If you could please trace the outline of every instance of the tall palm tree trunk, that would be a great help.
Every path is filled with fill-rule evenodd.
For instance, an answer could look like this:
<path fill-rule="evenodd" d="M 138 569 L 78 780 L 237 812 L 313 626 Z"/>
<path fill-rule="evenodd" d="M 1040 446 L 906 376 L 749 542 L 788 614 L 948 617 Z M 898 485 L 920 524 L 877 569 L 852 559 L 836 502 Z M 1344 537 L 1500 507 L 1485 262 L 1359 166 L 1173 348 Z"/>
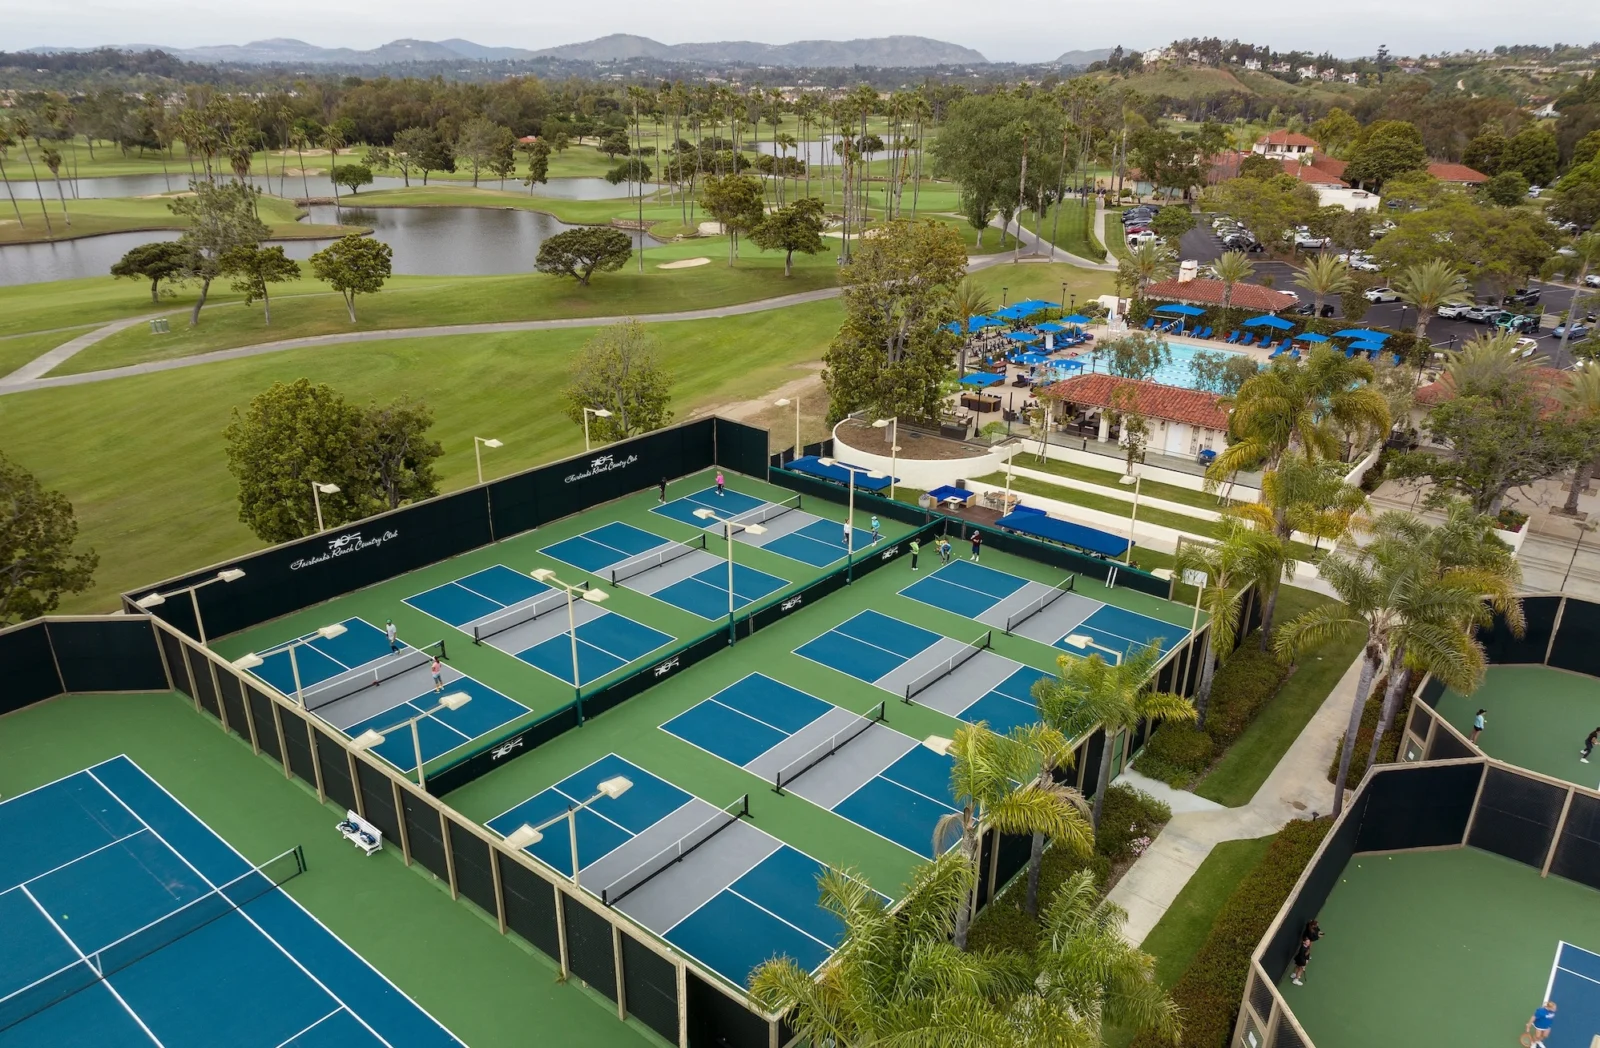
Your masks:
<path fill-rule="evenodd" d="M 1331 812 L 1336 817 L 1342 810 L 1342 805 L 1357 735 L 1366 703 L 1383 656 L 1382 648 L 1375 637 L 1369 632 L 1363 656 L 1356 694 L 1352 700 L 1351 709 L 1340 757 Z"/>
<path fill-rule="evenodd" d="M 1389 679 L 1381 709 L 1379 719 L 1369 751 L 1367 766 L 1371 767 L 1377 764 L 1381 743 L 1397 712 L 1401 699 L 1409 693 L 1413 674 L 1404 666 L 1405 646 L 1402 642 L 1392 655 Z"/>
<path fill-rule="evenodd" d="M 1578 511 L 1579 496 L 1586 491 L 1590 479 L 1600 467 L 1600 459 L 1595 459 L 1581 464 L 1576 468 L 1573 479 L 1569 487 L 1563 508 L 1563 512 L 1569 515 L 1576 515 Z"/>
<path fill-rule="evenodd" d="M 5 173 L 3 159 L 0 159 L 0 181 L 5 181 L 8 194 L 18 221 L 19 228 L 25 227 L 22 213 L 13 188 Z"/>
<path fill-rule="evenodd" d="M 30 152 L 26 146 L 26 135 L 18 135 L 19 142 L 22 146 L 28 163 L 41 209 L 41 213 L 46 223 L 47 236 L 53 236 L 53 228 L 49 218 L 45 199 Z"/>

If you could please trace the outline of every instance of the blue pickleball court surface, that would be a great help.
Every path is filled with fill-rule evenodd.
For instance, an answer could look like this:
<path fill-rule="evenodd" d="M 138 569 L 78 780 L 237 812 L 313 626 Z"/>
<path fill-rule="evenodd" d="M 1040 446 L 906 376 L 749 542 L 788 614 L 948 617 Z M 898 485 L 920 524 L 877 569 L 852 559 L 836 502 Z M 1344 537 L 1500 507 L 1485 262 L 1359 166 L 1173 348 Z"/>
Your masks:
<path fill-rule="evenodd" d="M 598 573 L 632 558 L 672 544 L 672 540 L 621 522 L 612 522 L 579 535 L 542 548 L 539 552 L 587 572 Z"/>
<path fill-rule="evenodd" d="M 1562 941 L 1558 947 L 1544 999 L 1556 1001 L 1558 1008 L 1551 1034 L 1546 1043 L 1553 1048 L 1589 1048 L 1592 1037 L 1600 1037 L 1600 955 Z"/>
<path fill-rule="evenodd" d="M 773 503 L 739 492 L 728 490 L 720 497 L 713 485 L 656 507 L 651 511 L 676 521 L 714 533 L 720 533 L 723 520 L 756 523 L 768 529 L 768 534 L 756 535 L 735 529 L 736 540 L 818 568 L 827 567 L 843 559 L 849 550 L 859 553 L 872 545 L 871 531 L 860 528 L 853 528 L 851 547 L 847 550 L 842 522 L 821 518 L 802 509 L 802 496 L 795 495 L 781 503 Z M 697 516 L 696 511 L 711 511 L 712 517 Z"/>
<path fill-rule="evenodd" d="M 0 954 L 0 1041 L 7 1048 L 120 1048 L 124 1046 L 294 1048 L 359 1045 L 426 1048 L 461 1045 L 457 1039 L 278 888 L 278 868 L 294 856 L 280 856 L 263 875 L 126 757 L 119 757 L 0 803 L 0 924 L 8 947 Z"/>
<path fill-rule="evenodd" d="M 901 595 L 938 608 L 976 619 L 1028 585 L 1029 580 L 966 560 L 955 560 L 902 589 Z"/>
<path fill-rule="evenodd" d="M 691 576 L 655 590 L 650 595 L 705 619 L 724 617 L 729 613 L 729 591 L 728 570 L 725 564 L 711 566 Z M 783 579 L 736 562 L 733 566 L 732 581 L 733 606 L 735 612 L 784 588 L 788 583 Z"/>

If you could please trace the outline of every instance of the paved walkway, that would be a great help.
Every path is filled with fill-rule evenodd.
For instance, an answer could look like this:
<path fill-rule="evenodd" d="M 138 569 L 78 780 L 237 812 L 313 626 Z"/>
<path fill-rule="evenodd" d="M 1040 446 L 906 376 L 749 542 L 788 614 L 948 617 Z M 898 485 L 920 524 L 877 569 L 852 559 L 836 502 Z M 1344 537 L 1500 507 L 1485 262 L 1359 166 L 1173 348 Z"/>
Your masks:
<path fill-rule="evenodd" d="M 1001 229 L 1020 239 L 1025 247 L 1031 248 L 1031 252 L 1020 255 L 1013 249 L 995 255 L 981 256 L 998 261 L 1030 260 L 1059 262 L 1080 268 L 1113 272 L 1117 269 L 1115 265 L 1092 261 L 1068 252 L 1041 238 L 1024 225 L 1019 229 L 997 217 L 989 222 L 992 228 Z"/>
<path fill-rule="evenodd" d="M 1325 776 L 1346 723 L 1359 680 L 1360 662 L 1357 658 L 1251 800 L 1241 808 L 1225 808 L 1184 791 L 1177 791 L 1130 771 L 1118 778 L 1159 797 L 1173 808 L 1174 815 L 1148 851 L 1136 861 L 1108 896 L 1129 913 L 1126 934 L 1132 943 L 1144 940 L 1215 845 L 1223 841 L 1254 838 L 1274 833 L 1288 821 L 1328 812 L 1334 789 Z"/>

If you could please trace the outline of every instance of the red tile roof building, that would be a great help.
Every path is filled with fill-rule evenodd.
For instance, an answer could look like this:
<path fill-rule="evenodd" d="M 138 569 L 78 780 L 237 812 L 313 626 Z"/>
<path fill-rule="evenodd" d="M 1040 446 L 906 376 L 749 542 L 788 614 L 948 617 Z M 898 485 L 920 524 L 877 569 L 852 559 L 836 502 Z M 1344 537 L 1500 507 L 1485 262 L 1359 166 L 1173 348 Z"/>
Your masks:
<path fill-rule="evenodd" d="M 1301 154 L 1312 153 L 1319 149 L 1319 144 L 1309 137 L 1290 131 L 1281 129 L 1259 137 L 1255 142 L 1253 151 L 1260 154 L 1276 155 L 1281 154 Z"/>
<path fill-rule="evenodd" d="M 1128 379 L 1106 374 L 1090 374 L 1077 376 L 1042 388 L 1037 392 L 1040 396 L 1067 402 L 1082 408 L 1126 408 L 1128 393 L 1116 394 L 1117 402 L 1113 404 L 1113 390 L 1132 387 L 1135 410 L 1148 418 L 1180 423 L 1225 433 L 1228 423 L 1228 412 L 1220 405 L 1218 396 L 1206 392 L 1169 386 L 1149 381 Z"/>
<path fill-rule="evenodd" d="M 1488 176 L 1465 165 L 1456 163 L 1430 162 L 1427 167 L 1427 172 L 1440 181 L 1464 185 L 1479 185 L 1488 181 Z"/>
<path fill-rule="evenodd" d="M 1220 280 L 1197 278 L 1188 281 L 1173 280 L 1161 281 L 1150 284 L 1145 293 L 1148 298 L 1205 307 L 1219 307 L 1223 305 L 1224 286 Z M 1231 306 L 1243 309 L 1266 312 L 1276 312 L 1293 307 L 1298 301 L 1298 296 L 1249 283 L 1235 283 L 1232 288 Z"/>

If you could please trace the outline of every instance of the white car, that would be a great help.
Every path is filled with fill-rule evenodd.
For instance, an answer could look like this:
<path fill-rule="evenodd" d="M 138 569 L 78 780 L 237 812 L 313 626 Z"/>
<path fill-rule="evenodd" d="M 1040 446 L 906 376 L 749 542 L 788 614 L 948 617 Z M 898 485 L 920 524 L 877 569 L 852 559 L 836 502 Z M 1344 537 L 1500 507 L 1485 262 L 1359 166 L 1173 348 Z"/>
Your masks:
<path fill-rule="evenodd" d="M 1363 298 L 1372 303 L 1382 303 L 1399 301 L 1400 297 L 1399 293 L 1390 287 L 1380 287 L 1370 288 L 1363 293 Z"/>
<path fill-rule="evenodd" d="M 1436 311 L 1437 315 L 1443 318 L 1454 319 L 1463 318 L 1471 307 L 1471 303 L 1453 303 L 1439 306 Z"/>
<path fill-rule="evenodd" d="M 1513 354 L 1520 358 L 1527 358 L 1532 356 L 1539 348 L 1537 340 L 1532 338 L 1523 337 L 1518 339 L 1513 350 Z"/>
<path fill-rule="evenodd" d="M 1499 306 L 1491 303 L 1483 303 L 1470 306 L 1461 314 L 1461 318 L 1475 323 L 1489 323 L 1502 311 Z"/>
<path fill-rule="evenodd" d="M 1600 274 L 1588 274 L 1585 278 L 1584 282 L 1585 286 L 1593 288 L 1600 288 Z"/>
<path fill-rule="evenodd" d="M 1155 233 L 1149 230 L 1139 232 L 1128 235 L 1127 240 L 1130 245 L 1139 245 L 1153 242 L 1157 242 L 1161 239 Z"/>
<path fill-rule="evenodd" d="M 1307 233 L 1296 233 L 1294 244 L 1297 249 L 1322 249 L 1330 246 L 1331 242 L 1330 238 L 1317 237 Z"/>

